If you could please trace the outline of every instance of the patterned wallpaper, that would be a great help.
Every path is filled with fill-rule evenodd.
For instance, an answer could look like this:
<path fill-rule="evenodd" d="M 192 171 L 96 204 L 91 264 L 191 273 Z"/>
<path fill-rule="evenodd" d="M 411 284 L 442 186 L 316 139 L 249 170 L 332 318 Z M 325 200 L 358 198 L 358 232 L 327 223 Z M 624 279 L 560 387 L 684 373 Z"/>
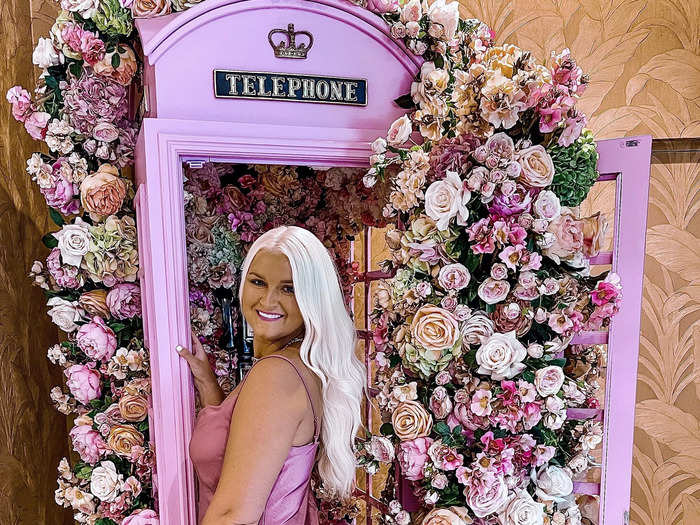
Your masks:
<path fill-rule="evenodd" d="M 676 140 L 655 143 L 649 206 L 637 399 L 631 522 L 636 525 L 695 525 L 700 523 L 700 205 L 700 1 L 694 0 L 461 0 L 463 14 L 480 18 L 494 29 L 500 42 L 508 41 L 530 49 L 540 59 L 567 46 L 593 79 L 581 103 L 598 138 L 643 134 Z M 0 252 L 0 360 L 0 389 L 4 400 L 0 417 L 0 523 L 70 523 L 70 517 L 52 504 L 56 463 L 66 448 L 65 420 L 48 407 L 48 388 L 61 379 L 45 358 L 46 349 L 56 336 L 45 315 L 42 295 L 29 287 L 25 276 L 29 265 L 42 251 L 39 239 L 48 224 L 42 198 L 24 173 L 24 162 L 34 147 L 10 116 L 9 105 L 3 103 L 0 116 L 0 246 L 17 246 L 18 250 Z M 10 0 L 0 7 L 0 49 L 10 60 L 0 65 L 0 92 L 17 82 L 30 86 L 32 42 L 47 32 L 57 5 L 44 0 Z M 609 207 L 609 198 L 603 192 L 591 196 L 599 207 Z M 378 237 L 373 243 L 374 253 L 382 251 Z"/>

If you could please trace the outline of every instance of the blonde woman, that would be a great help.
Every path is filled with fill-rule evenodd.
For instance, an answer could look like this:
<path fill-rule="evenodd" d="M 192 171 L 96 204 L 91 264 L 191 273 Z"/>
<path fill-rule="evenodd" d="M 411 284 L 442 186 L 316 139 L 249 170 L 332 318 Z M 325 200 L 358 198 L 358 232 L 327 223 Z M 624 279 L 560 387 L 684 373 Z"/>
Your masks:
<path fill-rule="evenodd" d="M 306 525 L 318 523 L 318 514 L 310 487 L 310 477 L 315 461 L 325 487 L 341 498 L 348 497 L 354 488 L 355 462 L 353 441 L 361 425 L 360 412 L 361 399 L 366 393 L 366 369 L 355 353 L 355 328 L 345 306 L 336 268 L 326 248 L 310 231 L 298 227 L 284 226 L 266 232 L 253 243 L 242 266 L 239 298 L 243 315 L 253 330 L 255 363 L 246 377 L 225 399 L 215 380 L 200 342 L 192 338 L 193 352 L 181 347 L 177 351 L 189 364 L 203 407 L 198 415 L 189 451 L 199 480 L 199 501 L 198 524 L 203 525 Z"/>

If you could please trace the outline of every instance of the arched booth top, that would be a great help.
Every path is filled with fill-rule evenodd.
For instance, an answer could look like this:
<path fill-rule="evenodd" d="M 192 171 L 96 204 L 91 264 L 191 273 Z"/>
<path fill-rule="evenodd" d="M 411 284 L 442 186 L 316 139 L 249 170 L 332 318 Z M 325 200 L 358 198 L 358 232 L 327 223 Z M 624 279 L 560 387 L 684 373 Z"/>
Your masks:
<path fill-rule="evenodd" d="M 231 122 L 247 122 L 361 129 L 384 129 L 401 111 L 392 101 L 409 90 L 411 81 L 420 64 L 420 59 L 390 37 L 387 24 L 377 15 L 344 0 L 207 0 L 189 10 L 167 16 L 136 20 L 146 58 L 145 79 L 148 117 Z M 304 58 L 278 57 L 272 44 L 289 39 L 284 33 L 291 24 L 295 27 L 295 45 L 309 50 Z M 237 74 L 252 73 L 255 78 L 220 79 L 219 88 L 233 87 L 239 97 L 247 93 L 247 98 L 228 98 L 229 93 L 216 93 L 216 70 Z M 282 77 L 275 87 L 270 79 L 261 84 L 260 72 Z M 288 76 L 298 76 L 301 83 L 289 82 Z M 335 76 L 335 86 L 327 86 Z M 277 29 L 270 41 L 268 34 Z M 310 48 L 308 33 L 313 39 Z"/>
<path fill-rule="evenodd" d="M 195 160 L 271 164 L 341 166 L 368 166 L 371 140 L 384 135 L 391 122 L 405 112 L 392 101 L 410 90 L 411 83 L 420 66 L 420 60 L 391 38 L 383 19 L 349 2 L 337 0 L 208 0 L 186 11 L 168 16 L 136 20 L 145 55 L 145 111 L 135 151 L 136 191 L 140 272 L 145 341 L 150 353 L 152 390 L 151 437 L 157 451 L 155 483 L 161 524 L 196 525 L 194 470 L 187 451 L 194 421 L 194 390 L 189 368 L 172 348 L 190 341 L 190 328 L 182 162 Z"/>

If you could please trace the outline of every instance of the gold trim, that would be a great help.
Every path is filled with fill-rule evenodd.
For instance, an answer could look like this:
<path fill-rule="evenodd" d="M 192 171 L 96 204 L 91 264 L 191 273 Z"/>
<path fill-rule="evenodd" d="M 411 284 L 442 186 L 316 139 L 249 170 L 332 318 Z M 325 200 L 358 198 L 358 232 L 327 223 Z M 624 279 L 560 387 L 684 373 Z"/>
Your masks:
<path fill-rule="evenodd" d="M 214 98 L 229 99 L 266 100 L 273 100 L 294 102 L 317 103 L 324 104 L 363 107 L 367 106 L 369 96 L 368 87 L 368 79 L 364 78 L 357 78 L 343 77 L 324 75 L 315 75 L 291 73 L 256 71 L 244 71 L 213 69 L 213 79 Z M 216 88 L 216 76 L 217 72 L 269 75 L 294 76 L 304 78 L 310 78 L 315 79 L 320 78 L 325 79 L 348 80 L 361 80 L 365 82 L 365 103 L 338 102 L 333 102 L 327 101 L 298 99 L 286 97 L 257 97 L 237 95 L 217 95 Z"/>

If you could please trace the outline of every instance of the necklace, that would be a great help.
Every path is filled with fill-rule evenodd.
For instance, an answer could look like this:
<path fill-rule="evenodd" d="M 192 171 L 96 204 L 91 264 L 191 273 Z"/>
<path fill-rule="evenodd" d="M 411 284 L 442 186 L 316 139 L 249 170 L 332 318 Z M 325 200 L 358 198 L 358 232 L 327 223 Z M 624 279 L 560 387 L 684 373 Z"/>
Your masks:
<path fill-rule="evenodd" d="M 294 338 L 288 342 L 284 345 L 278 350 L 274 353 L 278 353 L 280 352 L 292 344 L 297 342 L 301 342 L 305 339 L 304 338 L 300 336 L 295 338 Z M 252 361 L 253 364 L 263 358 L 254 357 L 253 356 Z"/>

